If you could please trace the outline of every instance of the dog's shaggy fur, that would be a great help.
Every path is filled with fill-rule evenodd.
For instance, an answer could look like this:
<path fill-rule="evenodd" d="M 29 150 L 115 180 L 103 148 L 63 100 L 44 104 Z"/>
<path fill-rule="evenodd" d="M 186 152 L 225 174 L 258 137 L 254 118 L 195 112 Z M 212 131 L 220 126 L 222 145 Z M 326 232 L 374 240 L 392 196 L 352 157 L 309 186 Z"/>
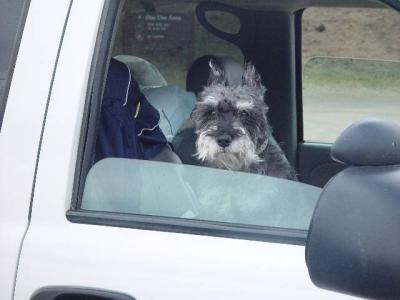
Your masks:
<path fill-rule="evenodd" d="M 241 86 L 227 86 L 223 71 L 210 60 L 210 75 L 208 84 L 199 95 L 198 100 L 191 116 L 194 123 L 197 136 L 196 146 L 197 150 L 196 157 L 210 166 L 225 169 L 251 172 L 255 173 L 296 180 L 296 175 L 286 158 L 283 152 L 272 136 L 272 131 L 267 118 L 268 108 L 264 101 L 265 88 L 262 84 L 260 76 L 252 64 L 246 64 Z"/>

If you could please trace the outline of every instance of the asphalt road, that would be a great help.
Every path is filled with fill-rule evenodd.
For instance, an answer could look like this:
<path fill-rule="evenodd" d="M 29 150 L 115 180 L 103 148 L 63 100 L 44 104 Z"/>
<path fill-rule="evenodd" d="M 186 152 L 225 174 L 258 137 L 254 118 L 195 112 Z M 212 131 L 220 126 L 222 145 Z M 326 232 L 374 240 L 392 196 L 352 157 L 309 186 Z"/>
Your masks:
<path fill-rule="evenodd" d="M 377 117 L 392 121 L 400 124 L 400 96 L 368 96 L 368 99 L 364 96 L 344 95 L 340 96 L 312 95 L 303 95 L 304 135 L 305 140 L 309 141 L 328 142 L 333 142 L 341 132 L 345 128 L 355 121 L 367 117 Z"/>

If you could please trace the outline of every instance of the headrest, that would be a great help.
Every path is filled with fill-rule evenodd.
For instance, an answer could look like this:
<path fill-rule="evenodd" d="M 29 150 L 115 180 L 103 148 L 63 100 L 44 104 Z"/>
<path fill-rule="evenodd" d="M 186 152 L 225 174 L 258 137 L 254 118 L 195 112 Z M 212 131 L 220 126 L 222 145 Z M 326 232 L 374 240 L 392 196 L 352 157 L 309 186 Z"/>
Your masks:
<path fill-rule="evenodd" d="M 196 94 L 200 92 L 207 83 L 209 76 L 210 72 L 210 68 L 209 63 L 211 59 L 212 61 L 224 71 L 225 76 L 227 84 L 231 86 L 240 85 L 242 81 L 242 77 L 244 70 L 243 66 L 238 62 L 231 57 L 225 56 L 206 55 L 199 58 L 193 62 L 188 72 L 186 80 L 186 87 L 187 91 L 191 91 Z"/>
<path fill-rule="evenodd" d="M 167 85 L 167 82 L 163 76 L 155 66 L 151 63 L 141 58 L 135 56 L 127 55 L 120 55 L 113 57 L 116 59 L 126 64 L 129 68 L 132 74 L 135 78 L 141 88 L 158 87 Z"/>
<path fill-rule="evenodd" d="M 110 61 L 103 97 L 104 98 L 120 99 L 122 103 L 126 102 L 128 95 L 129 86 L 130 78 L 130 71 L 126 65 L 116 60 L 113 59 Z"/>
<path fill-rule="evenodd" d="M 332 159 L 349 165 L 358 166 L 376 166 L 395 165 L 400 164 L 400 126 L 392 122 L 374 118 L 368 118 L 356 122 L 342 132 L 335 142 L 332 147 L 331 154 Z"/>
<path fill-rule="evenodd" d="M 194 93 L 188 92 L 176 85 L 168 85 L 158 88 L 144 89 L 143 93 L 151 104 L 160 112 L 160 121 L 159 125 L 169 141 L 171 141 L 192 111 L 194 107 L 196 100 Z"/>

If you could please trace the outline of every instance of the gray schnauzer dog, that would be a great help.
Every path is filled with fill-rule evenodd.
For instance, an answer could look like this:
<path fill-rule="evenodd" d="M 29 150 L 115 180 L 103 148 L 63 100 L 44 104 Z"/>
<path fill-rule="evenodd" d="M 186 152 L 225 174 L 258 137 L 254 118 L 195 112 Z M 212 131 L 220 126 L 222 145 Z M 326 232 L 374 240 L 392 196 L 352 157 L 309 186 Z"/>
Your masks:
<path fill-rule="evenodd" d="M 223 71 L 210 60 L 210 76 L 207 85 L 199 95 L 197 102 L 191 116 L 194 123 L 197 137 L 196 144 L 197 151 L 196 156 L 208 166 L 231 170 L 251 172 L 293 180 L 297 180 L 295 171 L 290 165 L 283 152 L 272 136 L 272 131 L 267 118 L 268 107 L 265 103 L 264 96 L 266 89 L 262 84 L 260 75 L 256 72 L 255 68 L 251 63 L 246 64 L 241 85 L 235 86 L 227 86 Z"/>

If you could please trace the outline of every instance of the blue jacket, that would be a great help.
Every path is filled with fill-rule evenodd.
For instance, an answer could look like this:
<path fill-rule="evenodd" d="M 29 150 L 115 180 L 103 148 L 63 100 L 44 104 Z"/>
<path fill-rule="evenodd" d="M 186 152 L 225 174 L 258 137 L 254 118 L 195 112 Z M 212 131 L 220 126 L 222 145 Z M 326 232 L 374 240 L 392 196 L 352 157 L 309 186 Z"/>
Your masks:
<path fill-rule="evenodd" d="M 101 108 L 95 156 L 95 162 L 106 157 L 113 157 L 143 159 L 150 159 L 157 155 L 166 145 L 167 141 L 163 133 L 158 126 L 160 118 L 159 112 L 150 104 L 139 88 L 138 84 L 131 75 L 129 68 L 125 64 L 114 59 L 111 59 L 105 86 Z"/>

